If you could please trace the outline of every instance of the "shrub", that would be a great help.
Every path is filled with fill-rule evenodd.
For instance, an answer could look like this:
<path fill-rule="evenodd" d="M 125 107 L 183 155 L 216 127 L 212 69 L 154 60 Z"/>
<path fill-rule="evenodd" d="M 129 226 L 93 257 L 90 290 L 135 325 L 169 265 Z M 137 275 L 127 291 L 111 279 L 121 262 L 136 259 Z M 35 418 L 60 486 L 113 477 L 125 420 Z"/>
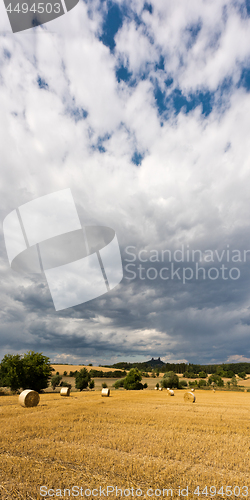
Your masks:
<path fill-rule="evenodd" d="M 69 383 L 65 381 L 63 381 L 60 383 L 60 387 L 69 387 L 71 390 L 72 385 Z"/>
<path fill-rule="evenodd" d="M 216 376 L 217 374 L 220 378 L 221 377 L 225 376 L 225 373 L 222 367 L 220 366 L 219 365 L 216 369 Z"/>
<path fill-rule="evenodd" d="M 125 377 L 123 387 L 127 390 L 139 390 L 143 389 L 143 385 L 141 382 L 142 377 L 141 372 L 137 369 L 139 368 L 132 368 L 129 372 L 127 376 Z"/>
<path fill-rule="evenodd" d="M 197 385 L 197 380 L 191 382 L 190 380 L 189 383 L 189 387 L 197 387 L 198 383 Z"/>
<path fill-rule="evenodd" d="M 202 379 L 198 381 L 198 387 L 205 387 L 207 385 L 205 380 Z"/>
<path fill-rule="evenodd" d="M 104 383 L 106 382 L 102 383 L 102 388 L 107 388 L 108 387 L 106 383 Z"/>
<path fill-rule="evenodd" d="M 148 384 L 146 383 L 144 383 L 143 388 L 145 388 L 145 390 L 148 386 Z"/>
<path fill-rule="evenodd" d="M 57 385 L 58 387 L 59 385 L 62 379 L 62 378 L 63 377 L 58 374 L 54 375 L 51 379 L 51 385 L 53 388 L 54 391 Z"/>
<path fill-rule="evenodd" d="M 126 377 L 126 371 L 116 370 L 114 371 L 104 372 L 100 370 L 91 369 L 90 372 L 91 378 L 103 378 L 101 377 L 110 378 L 117 378 L 121 377 L 125 375 Z"/>
<path fill-rule="evenodd" d="M 75 382 L 75 387 L 81 391 L 87 388 L 89 383 L 91 379 L 90 375 L 86 368 L 84 368 L 77 372 Z"/>
<path fill-rule="evenodd" d="M 199 378 L 206 378 L 207 376 L 207 374 L 203 371 L 202 370 L 199 374 Z"/>
<path fill-rule="evenodd" d="M 186 372 L 188 371 L 184 372 L 183 377 L 188 378 L 196 378 L 197 376 L 196 374 L 192 372 Z"/>
<path fill-rule="evenodd" d="M 124 387 L 124 382 L 125 378 L 118 380 L 113 384 L 113 386 L 115 389 L 119 389 L 120 387 Z"/>
<path fill-rule="evenodd" d="M 179 378 L 174 372 L 170 371 L 165 373 L 162 380 L 161 379 L 161 384 L 163 388 L 170 388 L 170 389 L 174 388 L 178 388 L 180 387 Z"/>
<path fill-rule="evenodd" d="M 189 386 L 188 385 L 186 380 L 180 380 L 179 382 L 180 388 L 185 387 Z"/>
<path fill-rule="evenodd" d="M 246 379 L 246 373 L 245 372 L 241 372 L 237 374 L 239 375 L 238 376 L 243 379 Z"/>
<path fill-rule="evenodd" d="M 94 389 L 95 385 L 95 381 L 93 380 L 92 379 L 89 383 L 89 387 L 90 389 Z"/>
<path fill-rule="evenodd" d="M 218 375 L 216 374 L 214 374 L 210 376 L 208 380 L 208 384 L 211 385 L 211 384 L 215 385 L 219 387 L 223 387 L 224 386 L 224 382 L 222 378 Z"/>
<path fill-rule="evenodd" d="M 67 376 L 67 371 L 64 371 L 63 375 L 66 376 Z"/>

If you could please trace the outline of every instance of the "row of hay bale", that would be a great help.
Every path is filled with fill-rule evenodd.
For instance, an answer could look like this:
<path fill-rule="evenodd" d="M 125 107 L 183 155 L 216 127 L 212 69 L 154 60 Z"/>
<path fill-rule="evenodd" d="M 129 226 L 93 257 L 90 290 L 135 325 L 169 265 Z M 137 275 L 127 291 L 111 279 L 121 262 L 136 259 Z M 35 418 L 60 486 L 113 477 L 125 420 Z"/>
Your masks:
<path fill-rule="evenodd" d="M 39 396 L 38 392 L 34 391 L 35 390 L 25 389 L 19 396 L 19 402 L 21 406 L 26 407 L 33 407 L 37 406 L 40 400 L 40 396 Z M 70 395 L 70 388 L 68 387 L 62 387 L 60 391 L 60 395 L 62 396 L 69 397 Z M 110 389 L 108 388 L 103 388 L 101 394 L 104 397 L 109 397 L 110 395 Z"/>
<path fill-rule="evenodd" d="M 29 389 L 22 391 L 22 392 L 19 396 L 19 402 L 21 406 L 26 407 L 32 407 L 37 406 L 40 400 L 40 398 L 39 394 L 35 391 Z M 194 393 L 194 390 L 191 390 L 191 391 L 184 394 L 184 401 L 189 402 L 195 402 L 196 400 Z M 60 395 L 63 396 L 69 397 L 70 395 L 70 388 L 68 387 L 63 387 L 60 391 Z M 103 388 L 100 394 L 104 397 L 109 397 L 110 395 L 110 389 L 108 388 Z M 166 393 L 170 396 L 174 396 L 174 392 L 172 389 L 168 388 Z"/>
<path fill-rule="evenodd" d="M 191 389 L 191 391 L 184 394 L 184 401 L 187 402 L 195 402 L 196 400 L 196 398 L 194 394 L 194 389 Z M 167 395 L 172 396 L 174 396 L 174 391 L 172 389 L 168 388 L 167 389 Z M 158 390 L 158 387 L 155 387 L 155 390 Z M 159 390 L 162 390 L 162 388 L 159 388 Z"/>

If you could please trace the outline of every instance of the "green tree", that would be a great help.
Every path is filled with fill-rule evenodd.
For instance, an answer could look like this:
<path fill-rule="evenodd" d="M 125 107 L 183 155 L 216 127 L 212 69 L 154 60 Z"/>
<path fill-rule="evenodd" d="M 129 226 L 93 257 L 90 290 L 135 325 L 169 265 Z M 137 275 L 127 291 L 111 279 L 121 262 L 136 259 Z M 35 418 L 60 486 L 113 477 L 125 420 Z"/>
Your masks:
<path fill-rule="evenodd" d="M 23 373 L 23 368 L 21 358 L 21 356 L 17 354 L 16 355 L 6 354 L 2 360 L 0 367 L 0 382 L 1 386 L 6 387 L 10 387 L 11 391 L 15 392 L 22 386 L 24 374 Z"/>
<path fill-rule="evenodd" d="M 221 366 L 217 366 L 216 369 L 216 376 L 217 374 L 220 378 L 221 377 L 225 376 L 225 373 L 222 367 Z"/>
<path fill-rule="evenodd" d="M 222 378 L 217 374 L 214 374 L 210 376 L 208 380 L 208 384 L 210 385 L 212 385 L 210 384 L 215 385 L 219 387 L 223 387 L 224 386 L 224 382 Z"/>
<path fill-rule="evenodd" d="M 204 379 L 200 379 L 198 382 L 198 387 L 205 387 L 207 385 L 205 380 Z"/>
<path fill-rule="evenodd" d="M 138 368 L 132 368 L 127 375 L 124 380 L 124 388 L 127 390 L 139 390 L 143 389 L 143 384 L 141 383 L 142 375 Z"/>
<path fill-rule="evenodd" d="M 200 371 L 202 372 L 199 372 L 199 378 L 206 378 L 207 376 L 207 375 L 204 371 Z"/>
<path fill-rule="evenodd" d="M 94 389 L 95 385 L 95 381 L 94 380 L 90 380 L 89 384 L 89 388 L 92 389 Z"/>
<path fill-rule="evenodd" d="M 62 376 L 58 375 L 54 375 L 51 379 L 51 385 L 53 388 L 54 391 L 56 387 L 59 386 L 62 379 Z"/>
<path fill-rule="evenodd" d="M 124 382 L 125 378 L 121 379 L 120 379 L 116 381 L 113 385 L 113 386 L 115 389 L 119 389 L 120 387 L 124 387 Z"/>
<path fill-rule="evenodd" d="M 148 386 L 148 384 L 146 383 L 144 383 L 143 388 L 145 388 L 145 390 Z"/>
<path fill-rule="evenodd" d="M 106 382 L 102 383 L 102 388 L 107 388 L 108 387 L 106 383 L 104 383 Z"/>
<path fill-rule="evenodd" d="M 50 364 L 50 359 L 41 353 L 37 353 L 30 351 L 23 356 L 6 354 L 4 357 L 0 365 L 0 376 L 1 384 L 4 386 L 10 387 L 12 391 L 16 391 L 21 388 L 24 389 L 32 389 L 39 392 L 43 389 L 48 387 L 49 379 L 53 370 Z"/>
<path fill-rule="evenodd" d="M 173 388 L 178 388 L 180 387 L 179 378 L 173 371 L 170 371 L 165 373 L 162 380 L 161 379 L 161 384 L 163 388 L 168 388 L 172 389 Z"/>
<path fill-rule="evenodd" d="M 91 377 L 89 373 L 86 368 L 82 368 L 76 375 L 75 382 L 75 387 L 81 391 L 87 388 L 89 383 L 91 379 Z"/>
<path fill-rule="evenodd" d="M 186 380 L 180 380 L 179 383 L 180 384 L 180 388 L 187 387 L 188 385 L 188 384 Z"/>
<path fill-rule="evenodd" d="M 69 383 L 65 381 L 63 381 L 60 383 L 60 387 L 69 387 L 71 390 L 72 385 Z"/>
<path fill-rule="evenodd" d="M 234 375 L 231 379 L 232 386 L 235 387 L 237 386 L 237 380 L 235 376 Z"/>
<path fill-rule="evenodd" d="M 67 371 L 64 371 L 63 375 L 66 376 L 67 376 Z"/>
<path fill-rule="evenodd" d="M 238 376 L 243 379 L 246 379 L 246 373 L 245 372 L 241 372 L 237 374 L 239 375 Z"/>
<path fill-rule="evenodd" d="M 194 381 L 191 382 L 190 380 L 188 383 L 190 388 L 191 387 L 197 387 L 198 386 L 197 381 L 198 380 L 194 380 Z"/>
<path fill-rule="evenodd" d="M 30 351 L 23 355 L 22 362 L 24 374 L 24 378 L 22 386 L 23 389 L 27 389 L 30 388 L 39 392 L 43 389 L 47 388 L 49 384 L 49 379 L 51 376 L 52 370 L 49 358 L 45 356 L 41 353 L 35 353 L 34 351 Z"/>

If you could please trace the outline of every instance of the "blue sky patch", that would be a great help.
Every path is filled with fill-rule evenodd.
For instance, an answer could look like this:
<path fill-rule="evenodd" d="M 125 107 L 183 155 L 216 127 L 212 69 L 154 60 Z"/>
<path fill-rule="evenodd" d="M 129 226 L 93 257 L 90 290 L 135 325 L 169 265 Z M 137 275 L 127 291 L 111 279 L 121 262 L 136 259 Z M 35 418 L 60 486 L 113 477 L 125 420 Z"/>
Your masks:
<path fill-rule="evenodd" d="M 159 59 L 158 63 L 155 64 L 155 71 L 160 70 L 164 71 L 165 69 L 164 57 L 161 55 Z"/>
<path fill-rule="evenodd" d="M 40 89 L 44 89 L 46 90 L 48 89 L 48 85 L 44 79 L 43 79 L 39 76 L 38 75 L 37 82 Z"/>
<path fill-rule="evenodd" d="M 11 58 L 11 54 L 6 48 L 3 50 L 4 58 L 9 59 Z"/>
<path fill-rule="evenodd" d="M 246 0 L 245 3 L 246 7 L 247 15 L 250 16 L 250 0 Z"/>
<path fill-rule="evenodd" d="M 238 85 L 238 87 L 243 87 L 248 91 L 250 91 L 250 68 L 243 68 L 240 79 Z"/>
<path fill-rule="evenodd" d="M 82 108 L 81 107 L 71 108 L 70 113 L 71 117 L 75 120 L 75 122 L 86 119 L 88 115 L 88 112 Z"/>
<path fill-rule="evenodd" d="M 185 31 L 189 34 L 188 39 L 187 48 L 190 49 L 195 43 L 197 39 L 199 33 L 202 27 L 202 23 L 200 22 L 196 23 L 198 24 L 189 25 L 191 26 L 187 27 Z"/>
<path fill-rule="evenodd" d="M 131 159 L 131 160 L 136 166 L 140 166 L 142 161 L 144 157 L 144 155 L 137 151 L 135 151 Z"/>
<path fill-rule="evenodd" d="M 112 2 L 108 2 L 108 10 L 106 15 L 104 19 L 103 28 L 103 32 L 100 38 L 104 45 L 108 46 L 112 52 L 115 46 L 115 42 L 114 38 L 119 29 L 122 25 L 123 21 L 123 17 L 122 12 L 120 8 L 117 4 Z"/>
<path fill-rule="evenodd" d="M 145 2 L 143 9 L 144 11 L 148 11 L 151 15 L 153 12 L 153 8 L 151 4 L 147 2 Z"/>
<path fill-rule="evenodd" d="M 214 97 L 213 93 L 209 92 L 199 92 L 185 96 L 180 89 L 176 88 L 168 95 L 164 92 L 157 86 L 154 93 L 155 98 L 159 114 L 161 115 L 165 112 L 174 109 L 175 114 L 177 114 L 181 111 L 187 113 L 191 111 L 201 104 L 202 108 L 202 114 L 207 116 L 211 113 L 212 109 L 213 101 Z M 171 80 L 167 81 L 171 86 Z"/>
<path fill-rule="evenodd" d="M 116 77 L 119 83 L 122 79 L 122 81 L 127 82 L 129 81 L 132 75 L 132 73 L 128 71 L 128 69 L 123 65 L 121 65 L 116 71 Z"/>
<path fill-rule="evenodd" d="M 104 143 L 110 139 L 111 137 L 111 135 L 107 133 L 103 137 L 99 136 L 95 145 L 94 143 L 92 146 L 93 149 L 97 150 L 101 153 L 105 153 L 106 151 L 106 147 L 105 149 Z"/>

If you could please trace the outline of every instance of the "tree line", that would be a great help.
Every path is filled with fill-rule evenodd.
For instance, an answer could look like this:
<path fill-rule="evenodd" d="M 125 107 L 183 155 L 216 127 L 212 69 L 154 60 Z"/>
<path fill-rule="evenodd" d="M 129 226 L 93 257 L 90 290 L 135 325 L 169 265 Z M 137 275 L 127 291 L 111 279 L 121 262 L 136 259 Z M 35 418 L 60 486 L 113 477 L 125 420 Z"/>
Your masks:
<path fill-rule="evenodd" d="M 14 354 L 6 354 L 0 364 L 0 387 L 9 387 L 14 393 L 21 389 L 32 389 L 39 392 L 48 387 L 49 381 L 54 390 L 56 386 L 70 385 L 64 381 L 58 372 L 53 377 L 52 374 L 54 370 L 51 366 L 49 358 L 41 353 L 37 353 L 30 351 L 24 355 Z M 200 387 L 213 384 L 220 386 L 224 385 L 222 377 L 232 379 L 226 384 L 237 385 L 235 374 L 238 374 L 243 380 L 250 371 L 250 363 L 234 363 L 236 364 L 206 365 L 183 364 L 187 368 L 181 372 L 184 378 L 200 378 L 199 382 L 195 381 L 190 383 Z M 145 363 L 138 363 L 139 366 L 143 366 L 143 371 L 137 366 L 130 368 L 128 374 L 125 370 L 118 370 L 106 372 L 93 369 L 89 371 L 84 367 L 80 371 L 70 372 L 69 376 L 75 377 L 75 387 L 80 390 L 88 388 L 92 389 L 95 385 L 93 378 L 96 377 L 116 378 L 121 377 L 114 385 L 115 388 L 123 387 L 129 390 L 146 388 L 147 384 L 141 384 L 142 376 L 148 376 L 148 371 L 145 371 Z M 179 388 L 187 386 L 185 380 L 179 381 L 179 377 L 175 374 L 179 371 L 169 369 L 170 366 L 182 366 L 182 364 L 172 364 L 167 363 L 165 366 L 166 371 L 163 378 L 162 386 L 171 388 L 172 385 Z M 152 376 L 159 376 L 160 369 L 163 372 L 163 366 L 154 368 Z M 207 378 L 208 372 L 210 376 L 207 382 L 203 379 Z M 126 370 L 131 363 L 126 363 Z M 66 377 L 67 373 L 65 370 L 64 374 Z"/>
<path fill-rule="evenodd" d="M 242 373 L 250 374 L 250 363 L 245 362 L 237 363 L 228 363 L 207 365 L 187 363 L 167 363 L 157 366 L 152 367 L 148 362 L 138 363 L 121 362 L 108 366 L 107 364 L 106 367 L 111 368 L 115 368 L 123 370 L 129 370 L 132 368 L 137 368 L 143 372 L 152 372 L 153 369 L 155 373 L 159 372 L 164 373 L 172 371 L 178 374 L 186 374 L 187 378 L 190 378 L 198 377 L 200 372 L 205 372 L 206 376 L 209 374 L 218 374 L 222 376 L 231 378 L 234 375 Z M 194 377 L 190 376 L 190 374 L 195 376 Z"/>

